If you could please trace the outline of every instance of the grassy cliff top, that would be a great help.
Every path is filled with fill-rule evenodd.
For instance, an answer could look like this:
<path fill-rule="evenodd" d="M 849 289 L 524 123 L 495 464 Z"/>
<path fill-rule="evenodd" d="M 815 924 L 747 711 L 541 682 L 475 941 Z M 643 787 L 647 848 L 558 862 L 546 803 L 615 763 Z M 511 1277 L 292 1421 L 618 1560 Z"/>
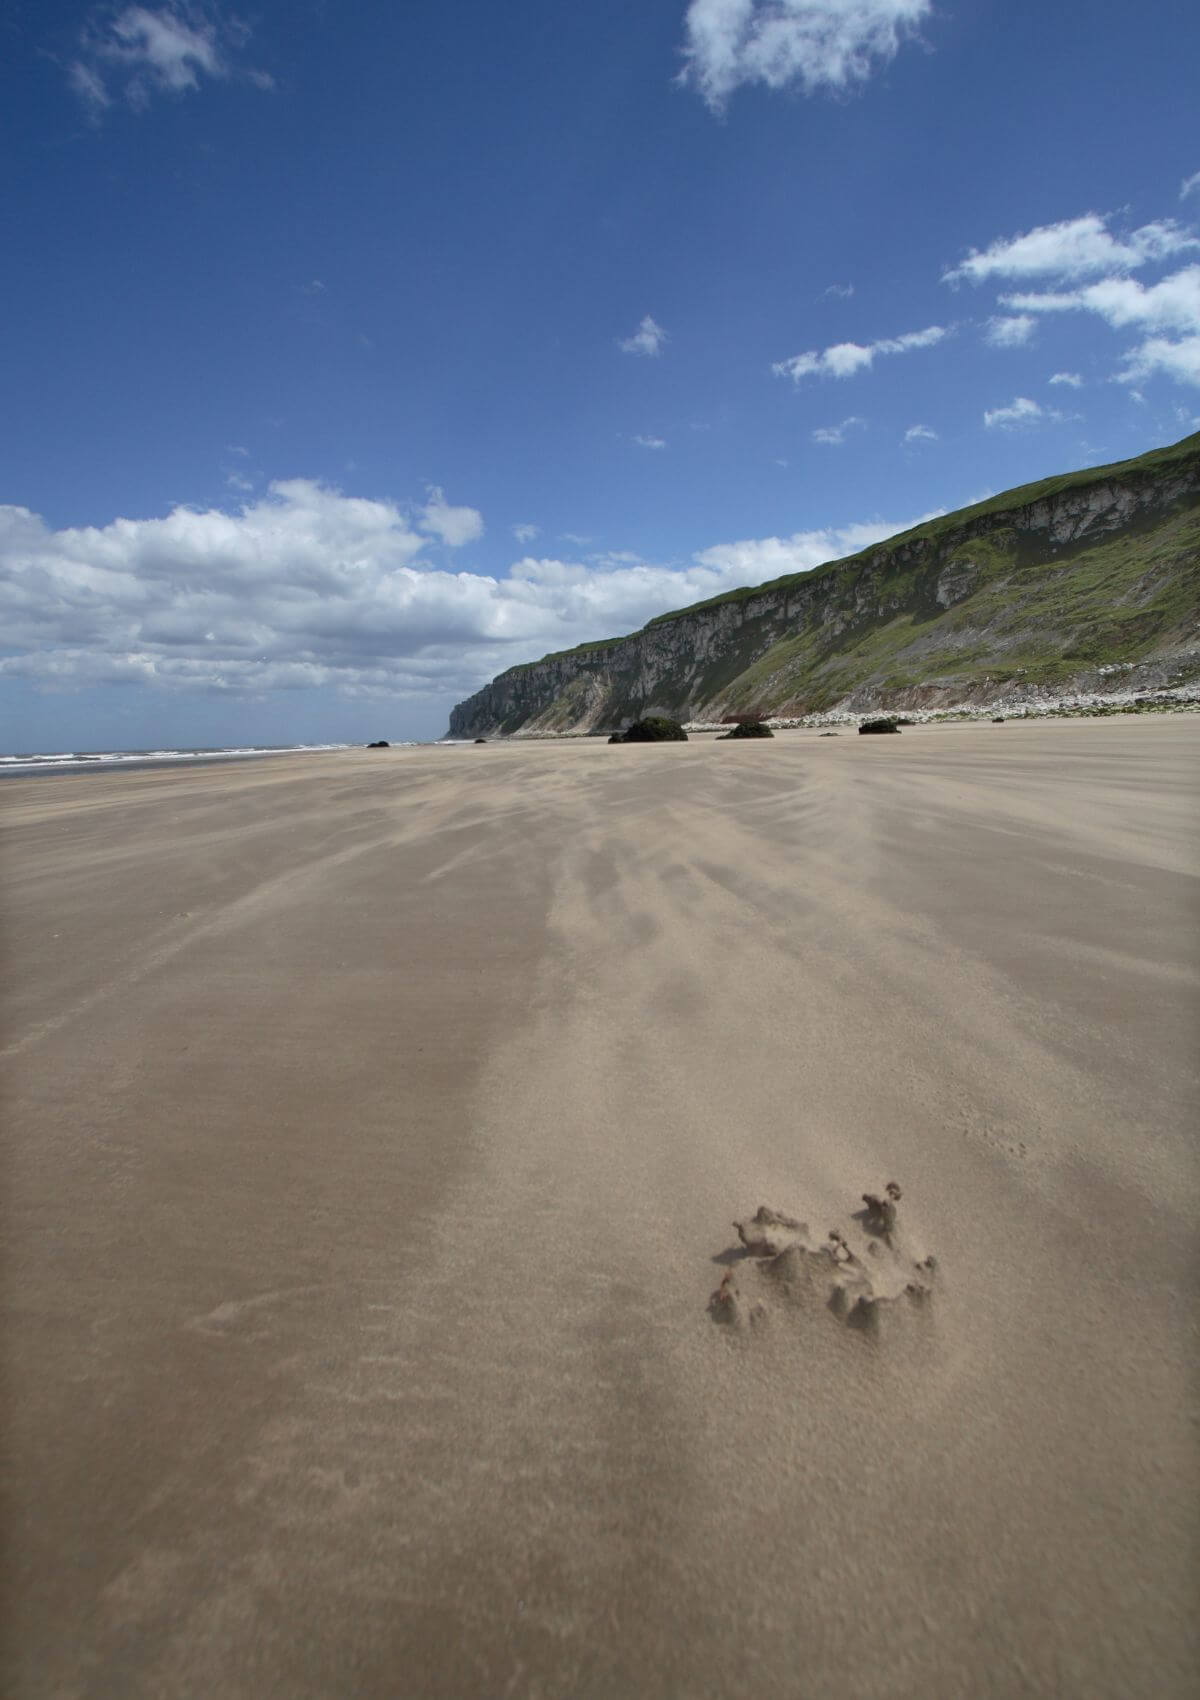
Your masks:
<path fill-rule="evenodd" d="M 978 520 L 1022 509 L 1044 500 L 1086 490 L 1091 486 L 1111 481 L 1157 476 L 1200 457 L 1200 431 L 1175 443 L 1126 460 L 1048 477 L 1001 493 L 983 501 L 935 518 L 848 556 L 752 586 L 738 587 L 719 595 L 655 617 L 640 630 L 647 631 L 689 616 L 835 574 L 849 563 L 878 551 L 888 551 L 918 540 L 936 541 Z M 635 633 L 584 642 L 571 649 L 551 653 L 534 662 L 517 664 L 507 670 L 503 677 L 570 656 L 604 651 L 626 642 Z"/>

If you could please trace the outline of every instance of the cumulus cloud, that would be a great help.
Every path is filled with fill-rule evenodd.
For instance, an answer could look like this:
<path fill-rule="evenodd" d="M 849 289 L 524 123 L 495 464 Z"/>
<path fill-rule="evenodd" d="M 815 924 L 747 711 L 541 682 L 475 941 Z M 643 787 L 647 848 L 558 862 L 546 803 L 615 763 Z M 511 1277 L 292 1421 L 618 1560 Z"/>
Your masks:
<path fill-rule="evenodd" d="M 1200 242 L 1174 220 L 1154 221 L 1121 237 L 1108 231 L 1109 216 L 1090 213 L 1078 218 L 1036 228 L 1013 238 L 999 239 L 984 251 L 972 250 L 963 262 L 943 274 L 943 282 L 957 283 L 965 281 L 977 284 L 995 277 L 1014 279 L 1044 277 L 1075 279 L 1102 272 L 1125 272 L 1199 246 Z"/>
<path fill-rule="evenodd" d="M 647 357 L 657 357 L 668 334 L 650 315 L 645 315 L 637 329 L 630 337 L 619 340 L 619 346 L 624 352 Z"/>
<path fill-rule="evenodd" d="M 145 107 L 154 93 L 181 94 L 199 89 L 202 79 L 222 80 L 231 74 L 233 58 L 246 35 L 245 26 L 233 21 L 223 22 L 214 9 L 183 3 L 154 8 L 134 4 L 115 11 L 96 12 L 81 36 L 79 57 L 69 66 L 68 81 L 95 117 L 119 95 L 135 108 Z M 261 89 L 274 86 L 268 73 L 252 70 L 245 74 Z"/>
<path fill-rule="evenodd" d="M 1115 330 L 1134 328 L 1153 335 L 1125 354 L 1122 381 L 1135 381 L 1159 371 L 1179 382 L 1197 383 L 1197 350 L 1200 346 L 1200 266 L 1191 266 L 1169 275 L 1149 287 L 1130 277 L 1110 277 L 1070 291 L 1005 296 L 1005 305 L 1031 314 L 1082 310 L 1096 314 Z"/>
<path fill-rule="evenodd" d="M 623 552 L 590 562 L 522 557 L 503 578 L 443 570 L 424 563 L 420 517 L 391 501 L 349 497 L 317 482 L 283 480 L 233 513 L 176 508 L 164 518 L 53 530 L 26 508 L 0 506 L 0 628 L 6 634 L 0 676 L 27 679 L 45 690 L 128 683 L 182 691 L 243 695 L 322 686 L 362 697 L 467 693 L 508 664 L 602 635 L 633 629 L 660 612 L 860 549 L 902 527 L 876 523 L 715 546 L 682 565 L 649 565 Z"/>
<path fill-rule="evenodd" d="M 1064 371 L 1060 371 L 1053 374 L 1048 381 L 1051 386 L 1066 386 L 1076 389 L 1083 387 L 1084 380 L 1080 374 Z"/>
<path fill-rule="evenodd" d="M 808 95 L 822 88 L 840 90 L 866 81 L 879 66 L 889 62 L 932 10 L 932 0 L 692 0 L 686 13 L 683 81 L 695 86 L 711 109 L 720 112 L 737 87 L 758 82 L 773 90 L 796 84 Z"/>
<path fill-rule="evenodd" d="M 923 424 L 918 423 L 911 426 L 905 431 L 904 442 L 909 443 L 923 441 L 938 441 L 938 433 L 933 429 Z"/>
<path fill-rule="evenodd" d="M 810 570 L 826 562 L 856 553 L 888 538 L 943 514 L 945 509 L 937 509 L 903 523 L 869 522 L 792 534 L 785 538 L 750 539 L 711 547 L 698 553 L 694 558 L 700 566 L 729 575 L 731 583 L 757 584 L 786 574 Z"/>
<path fill-rule="evenodd" d="M 945 327 L 934 325 L 922 330 L 906 333 L 898 337 L 881 339 L 868 345 L 847 342 L 831 346 L 822 351 L 810 351 L 773 364 L 771 370 L 775 376 L 790 376 L 797 384 L 806 376 L 815 375 L 845 378 L 871 367 L 876 357 L 900 354 L 936 345 L 950 333 Z"/>
<path fill-rule="evenodd" d="M 665 440 L 657 436 L 639 434 L 633 437 L 634 443 L 644 448 L 652 450 L 663 450 L 667 445 Z"/>
<path fill-rule="evenodd" d="M 1006 348 L 1021 346 L 1029 342 L 1035 327 L 1036 320 L 1029 314 L 1008 316 L 994 316 L 988 322 L 985 334 L 986 341 L 993 347 Z"/>
<path fill-rule="evenodd" d="M 482 537 L 484 528 L 481 514 L 473 508 L 452 506 L 446 503 L 443 492 L 439 487 L 429 487 L 427 504 L 419 510 L 418 524 L 421 530 L 440 539 L 450 547 L 458 547 Z"/>
<path fill-rule="evenodd" d="M 986 427 L 1007 429 L 1030 424 L 1042 419 L 1061 417 L 1051 410 L 1044 409 L 1035 401 L 1026 397 L 1018 397 L 1008 406 L 985 411 L 984 422 Z"/>
<path fill-rule="evenodd" d="M 840 446 L 845 442 L 847 432 L 856 428 L 865 427 L 865 420 L 857 416 L 849 416 L 838 424 L 817 428 L 811 434 L 814 442 L 825 445 Z"/>

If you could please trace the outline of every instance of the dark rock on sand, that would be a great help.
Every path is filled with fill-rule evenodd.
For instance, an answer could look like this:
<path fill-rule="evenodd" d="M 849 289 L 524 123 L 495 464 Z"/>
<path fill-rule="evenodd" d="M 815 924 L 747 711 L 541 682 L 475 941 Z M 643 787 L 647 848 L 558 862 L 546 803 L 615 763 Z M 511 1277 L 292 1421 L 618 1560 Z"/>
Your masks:
<path fill-rule="evenodd" d="M 895 719 L 890 717 L 880 717 L 874 719 L 862 721 L 858 728 L 859 734 L 886 734 L 899 733 L 900 729 Z"/>
<path fill-rule="evenodd" d="M 773 730 L 760 721 L 738 723 L 730 731 L 720 735 L 721 739 L 747 739 L 770 738 L 774 736 Z"/>
<path fill-rule="evenodd" d="M 687 733 L 679 722 L 666 717 L 652 716 L 634 722 L 622 733 L 615 733 L 609 738 L 608 743 L 636 743 L 666 741 L 687 741 Z"/>
<path fill-rule="evenodd" d="M 385 740 L 379 740 L 379 741 L 368 743 L 366 747 L 369 749 L 390 748 L 389 742 Z"/>

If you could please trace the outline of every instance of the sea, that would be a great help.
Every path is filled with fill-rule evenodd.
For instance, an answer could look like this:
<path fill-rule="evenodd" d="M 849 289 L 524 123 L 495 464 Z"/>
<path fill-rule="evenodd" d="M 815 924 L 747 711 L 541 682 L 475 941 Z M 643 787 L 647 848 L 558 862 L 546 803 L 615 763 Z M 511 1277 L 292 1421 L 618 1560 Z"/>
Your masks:
<path fill-rule="evenodd" d="M 43 775 L 59 773 L 98 773 L 174 766 L 252 760 L 260 757 L 342 750 L 356 746 L 339 743 L 282 746 L 206 747 L 174 749 L 114 750 L 0 754 L 0 777 Z"/>

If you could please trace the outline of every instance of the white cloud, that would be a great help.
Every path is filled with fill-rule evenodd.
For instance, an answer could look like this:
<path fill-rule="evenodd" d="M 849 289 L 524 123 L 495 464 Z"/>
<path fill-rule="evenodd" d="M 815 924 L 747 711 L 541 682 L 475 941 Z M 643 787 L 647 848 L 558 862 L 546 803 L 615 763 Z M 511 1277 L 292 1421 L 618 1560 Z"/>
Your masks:
<path fill-rule="evenodd" d="M 902 43 L 932 11 L 932 0 L 691 0 L 686 16 L 683 81 L 694 84 L 712 110 L 720 111 L 738 86 L 759 83 L 776 90 L 796 83 L 808 95 L 821 88 L 843 89 L 866 80 L 878 66 L 892 60 Z"/>
<path fill-rule="evenodd" d="M 1035 401 L 1026 397 L 1017 397 L 1010 405 L 984 412 L 984 424 L 989 428 L 1010 428 L 1033 423 L 1038 420 L 1049 418 L 1056 419 L 1061 416 L 1051 410 L 1044 409 Z"/>
<path fill-rule="evenodd" d="M 847 431 L 865 426 L 865 420 L 857 416 L 849 416 L 838 424 L 815 429 L 811 434 L 814 442 L 825 445 L 838 446 L 845 442 Z"/>
<path fill-rule="evenodd" d="M 853 283 L 835 283 L 829 285 L 823 292 L 823 297 L 834 297 L 842 299 L 852 298 L 855 292 Z"/>
<path fill-rule="evenodd" d="M 1003 298 L 1005 305 L 1026 312 L 1038 313 L 1077 310 L 1093 311 L 1115 328 L 1134 326 L 1163 331 L 1200 331 L 1200 266 L 1193 265 L 1173 274 L 1148 287 L 1129 277 L 1111 277 L 1072 291 L 1052 293 L 1011 295 Z"/>
<path fill-rule="evenodd" d="M 419 510 L 418 526 L 423 532 L 439 537 L 447 546 L 458 547 L 481 538 L 484 530 L 482 517 L 478 511 L 469 507 L 455 507 L 446 503 L 443 492 L 439 487 L 429 487 L 427 504 Z"/>
<path fill-rule="evenodd" d="M 1200 334 L 1176 340 L 1161 338 L 1148 338 L 1125 356 L 1125 370 L 1118 376 L 1121 382 L 1136 383 L 1158 372 L 1176 381 L 1200 386 Z"/>
<path fill-rule="evenodd" d="M 23 678 L 52 691 L 126 682 L 179 691 L 248 694 L 323 686 L 356 696 L 467 694 L 506 665 L 602 635 L 635 629 L 657 613 L 860 549 L 904 527 L 876 523 L 718 545 L 682 565 L 654 566 L 621 552 L 590 563 L 525 557 L 504 578 L 436 569 L 421 561 L 425 541 L 402 505 L 347 496 L 309 480 L 278 482 L 233 513 L 176 508 L 163 518 L 53 531 L 26 508 L 0 507 L 0 621 L 10 653 L 0 657 L 0 677 Z"/>
<path fill-rule="evenodd" d="M 1194 192 L 1200 190 L 1200 170 L 1182 181 L 1180 191 L 1180 200 L 1185 199 Z"/>
<path fill-rule="evenodd" d="M 203 78 L 218 80 L 230 77 L 233 57 L 248 32 L 238 20 L 223 22 L 215 10 L 180 3 L 154 8 L 135 4 L 113 11 L 96 10 L 81 37 L 79 58 L 69 66 L 68 81 L 96 118 L 119 95 L 135 108 L 144 108 L 154 93 L 181 94 L 198 89 Z M 247 70 L 244 75 L 262 90 L 273 87 L 273 79 L 265 71 Z"/>
<path fill-rule="evenodd" d="M 155 93 L 179 95 L 199 89 L 202 79 L 221 80 L 233 75 L 237 54 L 249 33 L 246 24 L 237 18 L 223 19 L 214 7 L 193 5 L 182 0 L 156 8 L 140 5 L 95 9 L 80 38 L 80 56 L 68 68 L 68 81 L 96 119 L 119 96 L 136 109 L 143 109 Z M 274 87 L 274 79 L 265 71 L 248 68 L 238 73 L 263 91 Z"/>
<path fill-rule="evenodd" d="M 652 450 L 663 450 L 667 445 L 665 440 L 656 436 L 642 435 L 635 435 L 632 440 L 641 447 Z"/>
<path fill-rule="evenodd" d="M 1006 348 L 1022 346 L 1029 342 L 1035 327 L 1035 319 L 1029 314 L 1011 316 L 995 316 L 989 319 L 985 334 L 986 341 L 993 347 Z"/>
<path fill-rule="evenodd" d="M 253 489 L 253 482 L 238 473 L 232 471 L 227 473 L 225 482 L 229 487 L 242 492 L 247 492 Z"/>
<path fill-rule="evenodd" d="M 938 433 L 930 427 L 919 423 L 911 426 L 905 431 L 904 442 L 933 441 L 938 440 Z"/>
<path fill-rule="evenodd" d="M 1090 213 L 1078 218 L 1036 228 L 1014 238 L 998 240 L 985 250 L 972 250 L 965 261 L 944 273 L 942 281 L 979 283 L 993 277 L 1014 278 L 1055 277 L 1074 279 L 1105 271 L 1124 272 L 1200 245 L 1199 241 L 1172 219 L 1150 223 L 1124 236 L 1115 236 L 1107 229 L 1109 216 Z"/>
<path fill-rule="evenodd" d="M 511 529 L 514 537 L 518 543 L 525 544 L 533 541 L 540 534 L 540 526 L 531 523 L 515 524 Z"/>
<path fill-rule="evenodd" d="M 828 561 L 852 554 L 941 515 L 946 510 L 938 509 L 903 523 L 870 522 L 793 534 L 787 538 L 769 537 L 713 546 L 695 555 L 696 562 L 730 576 L 734 583 L 756 584 L 790 573 L 807 571 Z"/>
<path fill-rule="evenodd" d="M 1076 389 L 1083 387 L 1084 381 L 1080 374 L 1063 371 L 1053 373 L 1048 381 L 1051 386 L 1066 386 Z"/>
<path fill-rule="evenodd" d="M 667 338 L 667 334 L 650 315 L 645 315 L 636 332 L 628 338 L 619 341 L 619 346 L 624 352 L 649 357 L 656 357 L 660 352 L 662 345 Z"/>
<path fill-rule="evenodd" d="M 1110 277 L 1072 291 L 1005 296 L 1005 305 L 1028 312 L 1089 311 L 1101 317 L 1115 330 L 1134 328 L 1152 334 L 1137 347 L 1126 352 L 1120 381 L 1137 381 L 1158 371 L 1182 383 L 1199 383 L 1196 350 L 1200 345 L 1200 266 L 1193 265 L 1168 276 L 1148 287 L 1129 277 Z"/>
<path fill-rule="evenodd" d="M 869 369 L 877 356 L 900 354 L 933 346 L 950 334 L 945 327 L 934 325 L 921 330 L 863 345 L 850 342 L 834 345 L 820 352 L 812 351 L 773 364 L 771 369 L 775 376 L 790 376 L 796 384 L 809 375 L 848 377 L 863 369 Z"/>

